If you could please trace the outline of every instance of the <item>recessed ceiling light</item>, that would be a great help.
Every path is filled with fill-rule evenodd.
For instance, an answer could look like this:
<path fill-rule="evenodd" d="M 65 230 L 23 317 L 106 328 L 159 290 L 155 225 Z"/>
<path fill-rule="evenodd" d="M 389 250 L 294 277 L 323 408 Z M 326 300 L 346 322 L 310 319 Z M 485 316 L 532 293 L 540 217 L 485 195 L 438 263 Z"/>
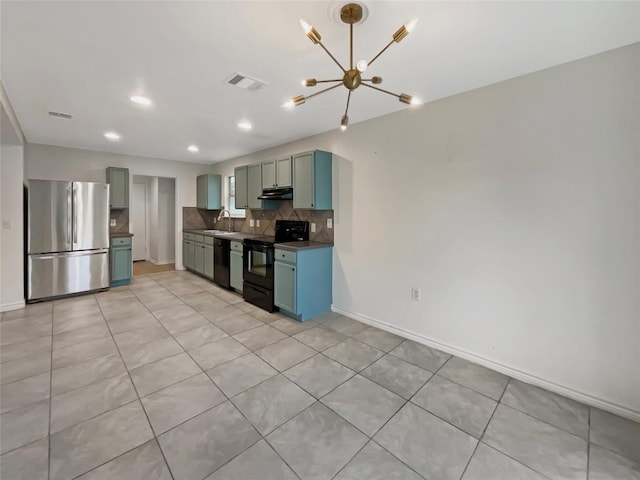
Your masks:
<path fill-rule="evenodd" d="M 148 97 L 136 95 L 130 97 L 130 100 L 135 103 L 142 105 L 147 106 L 151 105 L 151 101 Z"/>
<path fill-rule="evenodd" d="M 105 132 L 104 135 L 107 139 L 114 141 L 120 140 L 122 136 L 117 133 L 112 131 L 107 131 L 109 132 Z"/>
<path fill-rule="evenodd" d="M 250 130 L 252 129 L 252 125 L 251 123 L 246 121 L 243 121 L 237 124 L 240 129 L 246 130 Z"/>
<path fill-rule="evenodd" d="M 195 153 L 199 151 L 199 148 L 195 145 L 190 145 L 187 149 L 191 152 Z"/>

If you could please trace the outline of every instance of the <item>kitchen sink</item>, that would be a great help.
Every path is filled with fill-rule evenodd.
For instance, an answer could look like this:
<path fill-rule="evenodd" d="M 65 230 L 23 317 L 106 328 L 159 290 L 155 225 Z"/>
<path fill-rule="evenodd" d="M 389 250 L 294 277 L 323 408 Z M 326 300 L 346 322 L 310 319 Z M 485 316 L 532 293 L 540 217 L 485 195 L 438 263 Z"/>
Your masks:
<path fill-rule="evenodd" d="M 203 230 L 204 233 L 207 233 L 217 235 L 225 235 L 237 233 L 239 232 L 232 232 L 217 230 Z"/>

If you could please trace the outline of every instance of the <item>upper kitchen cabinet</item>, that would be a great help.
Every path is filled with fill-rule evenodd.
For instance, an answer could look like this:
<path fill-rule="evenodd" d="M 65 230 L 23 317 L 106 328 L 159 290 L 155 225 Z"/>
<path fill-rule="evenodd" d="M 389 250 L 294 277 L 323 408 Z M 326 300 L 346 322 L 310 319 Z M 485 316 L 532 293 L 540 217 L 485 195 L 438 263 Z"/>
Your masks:
<path fill-rule="evenodd" d="M 256 198 L 262 194 L 262 173 L 261 164 L 256 164 L 248 166 L 247 176 L 248 208 L 251 209 L 263 209 L 262 200 Z"/>
<path fill-rule="evenodd" d="M 316 150 L 316 151 L 301 153 L 293 156 L 293 209 L 306 209 L 327 210 L 332 209 L 332 154 L 328 152 Z"/>
<path fill-rule="evenodd" d="M 109 167 L 106 170 L 106 180 L 110 187 L 110 208 L 117 209 L 129 208 L 129 171 L 127 168 Z"/>
<path fill-rule="evenodd" d="M 197 209 L 218 210 L 222 208 L 221 201 L 221 175 L 205 174 L 197 177 Z"/>
<path fill-rule="evenodd" d="M 277 202 L 260 200 L 256 198 L 262 194 L 262 164 L 254 164 L 235 168 L 234 174 L 235 176 L 235 190 L 236 208 L 241 209 L 273 209 L 278 207 Z"/>
<path fill-rule="evenodd" d="M 236 167 L 234 171 L 235 181 L 235 208 L 240 209 L 244 209 L 248 208 L 248 194 L 247 187 L 248 185 L 247 180 L 248 166 Z"/>
<path fill-rule="evenodd" d="M 292 187 L 292 161 L 290 156 L 268 161 L 262 163 L 262 187 L 263 189 Z"/>

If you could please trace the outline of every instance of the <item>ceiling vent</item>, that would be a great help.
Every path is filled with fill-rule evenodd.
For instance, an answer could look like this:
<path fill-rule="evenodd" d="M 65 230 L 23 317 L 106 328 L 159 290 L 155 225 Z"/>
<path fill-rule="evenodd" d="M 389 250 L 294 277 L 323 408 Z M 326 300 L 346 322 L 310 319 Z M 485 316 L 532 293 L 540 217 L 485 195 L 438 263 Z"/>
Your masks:
<path fill-rule="evenodd" d="M 49 111 L 48 114 L 50 116 L 58 118 L 68 119 L 72 119 L 72 115 L 70 114 L 69 114 L 58 112 Z"/>
<path fill-rule="evenodd" d="M 243 90 L 254 91 L 262 88 L 268 84 L 263 81 L 247 75 L 240 73 L 236 72 L 229 77 L 224 81 L 227 83 Z"/>

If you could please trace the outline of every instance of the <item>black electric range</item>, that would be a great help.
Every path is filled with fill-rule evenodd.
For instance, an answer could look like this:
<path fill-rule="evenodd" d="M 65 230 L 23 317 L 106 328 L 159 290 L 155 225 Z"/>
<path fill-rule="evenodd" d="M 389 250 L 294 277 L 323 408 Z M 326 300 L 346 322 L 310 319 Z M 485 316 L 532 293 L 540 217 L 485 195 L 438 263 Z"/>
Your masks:
<path fill-rule="evenodd" d="M 276 220 L 275 235 L 271 236 L 254 237 L 243 241 L 243 298 L 248 302 L 270 312 L 276 311 L 273 294 L 274 282 L 274 243 L 309 241 L 309 223 L 304 221 Z"/>

